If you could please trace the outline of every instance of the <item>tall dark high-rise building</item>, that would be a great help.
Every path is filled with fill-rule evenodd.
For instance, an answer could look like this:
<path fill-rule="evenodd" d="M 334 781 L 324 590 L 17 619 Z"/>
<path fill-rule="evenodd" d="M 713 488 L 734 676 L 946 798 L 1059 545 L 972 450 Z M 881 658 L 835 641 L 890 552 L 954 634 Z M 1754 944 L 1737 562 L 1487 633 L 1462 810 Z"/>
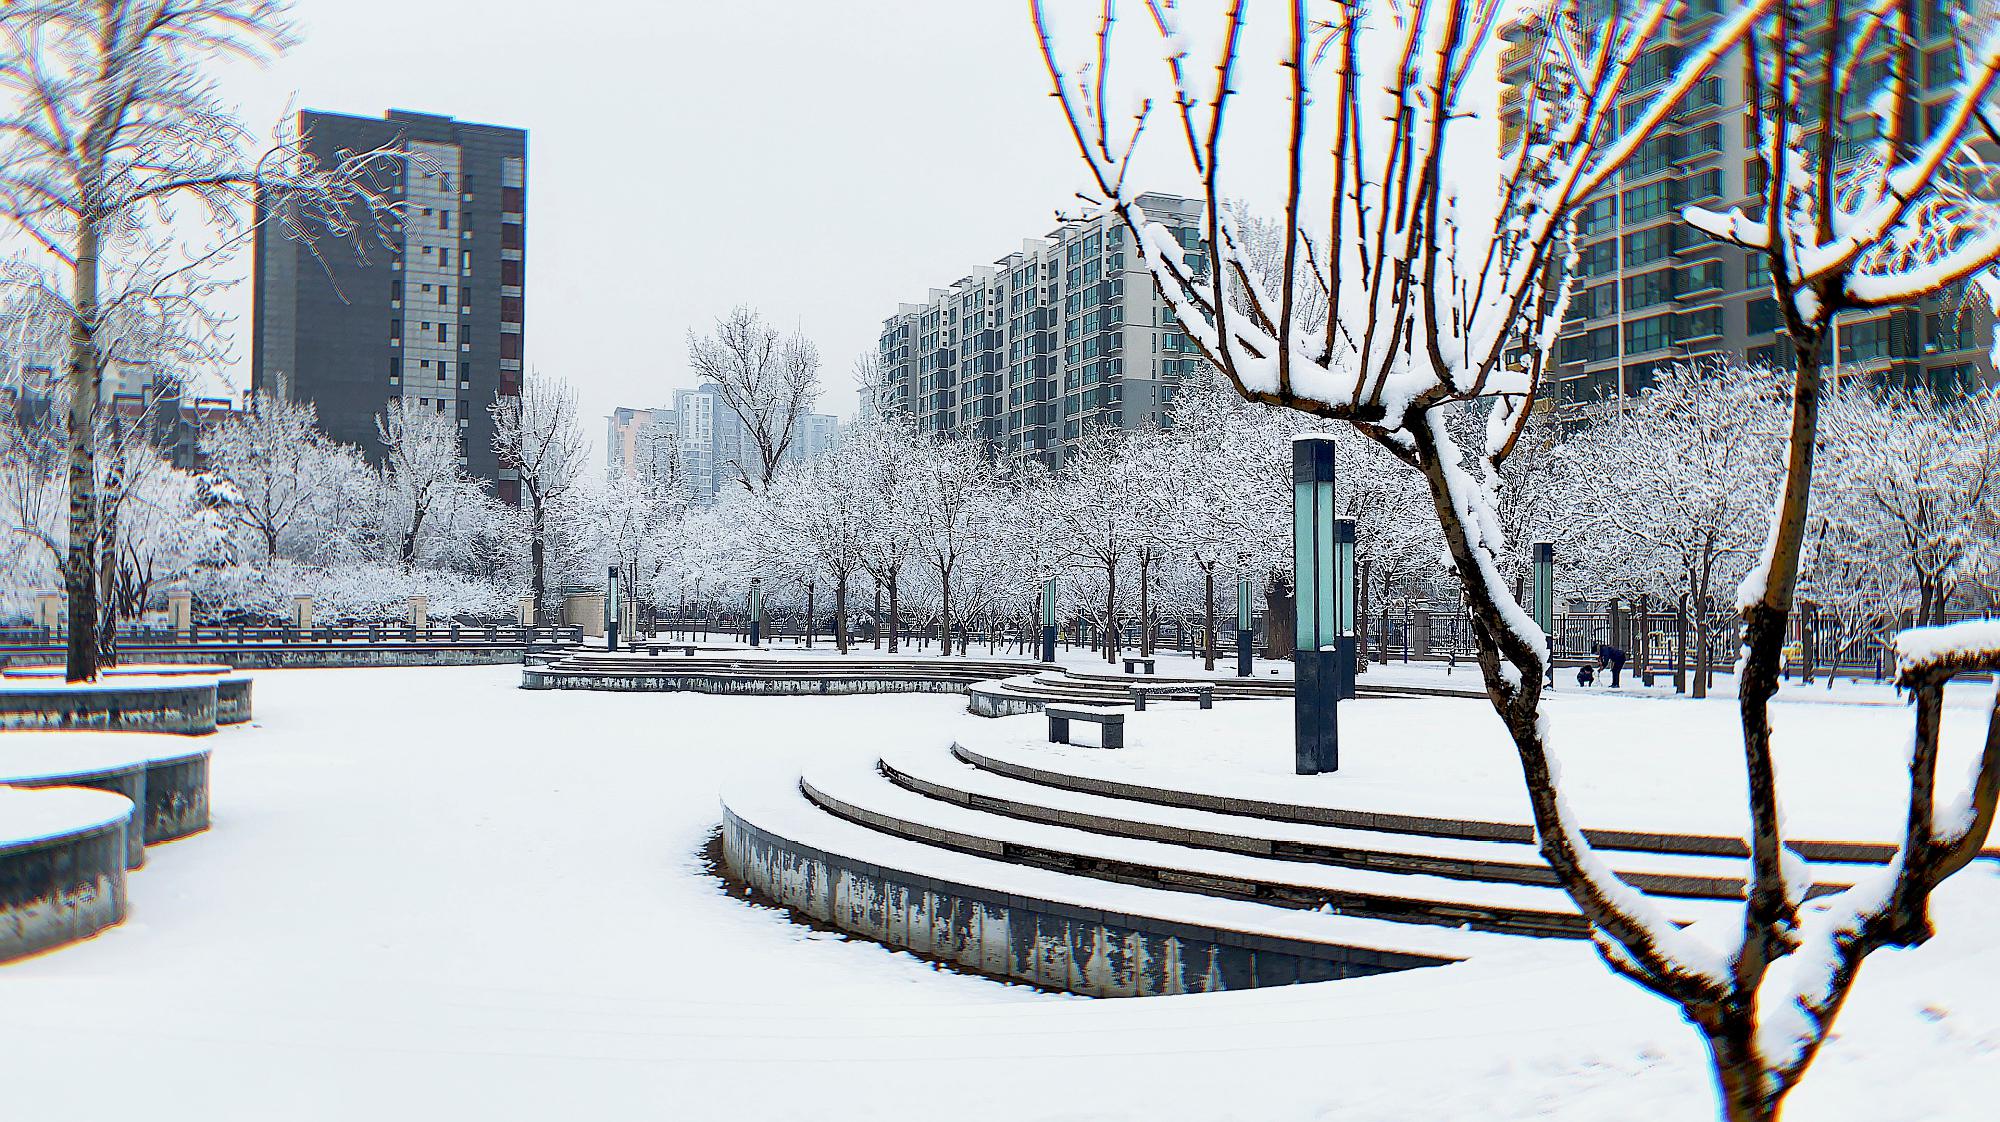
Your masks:
<path fill-rule="evenodd" d="M 466 467 L 473 475 L 494 481 L 500 498 L 518 502 L 518 481 L 496 463 L 488 407 L 497 396 L 518 396 L 521 382 L 525 247 L 526 131 L 394 109 L 381 119 L 305 110 L 298 123 L 307 148 L 320 160 L 400 144 L 414 156 L 393 174 L 404 211 L 400 228 L 380 239 L 309 245 L 268 224 L 258 225 L 255 260 L 253 387 L 316 404 L 321 426 L 330 436 L 381 456 L 373 418 L 395 398 L 457 417 Z"/>

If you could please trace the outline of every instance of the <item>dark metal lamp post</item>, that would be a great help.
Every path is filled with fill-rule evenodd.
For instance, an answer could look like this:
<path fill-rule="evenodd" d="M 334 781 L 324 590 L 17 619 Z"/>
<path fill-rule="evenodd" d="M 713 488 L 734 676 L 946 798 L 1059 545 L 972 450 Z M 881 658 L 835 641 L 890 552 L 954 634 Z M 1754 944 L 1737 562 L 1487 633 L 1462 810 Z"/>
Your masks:
<path fill-rule="evenodd" d="M 1532 595 L 1531 613 L 1535 624 L 1544 631 L 1548 645 L 1547 682 L 1553 688 L 1555 680 L 1554 591 L 1554 545 L 1549 542 L 1536 542 L 1532 548 Z"/>
<path fill-rule="evenodd" d="M 1057 632 L 1055 615 L 1056 607 L 1056 580 L 1051 577 L 1044 581 L 1041 599 L 1041 660 L 1046 663 L 1054 663 Z"/>
<path fill-rule="evenodd" d="M 1251 604 L 1251 582 L 1247 577 L 1239 578 L 1237 593 L 1237 676 L 1242 677 L 1251 677 L 1254 651 Z"/>
<path fill-rule="evenodd" d="M 615 652 L 618 648 L 620 620 L 620 596 L 618 567 L 608 566 L 607 575 L 605 618 L 608 651 Z"/>
<path fill-rule="evenodd" d="M 761 587 L 761 578 L 752 578 L 749 596 L 749 643 L 751 647 L 761 646 L 763 615 L 763 603 Z"/>
<path fill-rule="evenodd" d="M 1316 434 L 1294 438 L 1294 572 L 1297 637 L 1295 648 L 1296 773 L 1305 775 L 1336 771 L 1338 766 L 1337 701 L 1352 696 L 1354 649 L 1354 522 L 1334 517 L 1335 445 L 1331 436 Z"/>

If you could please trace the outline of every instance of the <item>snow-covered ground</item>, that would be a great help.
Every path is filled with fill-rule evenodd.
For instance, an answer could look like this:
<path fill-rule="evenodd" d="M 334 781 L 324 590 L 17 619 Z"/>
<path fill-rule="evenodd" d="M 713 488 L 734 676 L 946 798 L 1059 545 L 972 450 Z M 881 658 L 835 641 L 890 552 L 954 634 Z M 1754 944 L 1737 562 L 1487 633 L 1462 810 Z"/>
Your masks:
<path fill-rule="evenodd" d="M 56 1122 L 144 1117 L 161 1120 L 779 1118 L 1383 1120 L 1558 1118 L 1564 1122 L 1713 1117 L 1698 1041 L 1664 1004 L 1612 977 L 1575 944 L 1367 980 L 1227 994 L 1093 1003 L 938 971 L 906 955 L 808 930 L 725 897 L 699 864 L 722 784 L 761 774 L 783 783 L 807 761 L 982 736 L 1032 744 L 1033 719 L 980 720 L 955 696 L 774 698 L 518 691 L 517 667 L 258 672 L 258 723 L 214 738 L 214 830 L 155 850 L 132 880 L 133 918 L 103 937 L 0 969 L 0 1118 Z M 1939 937 L 1921 951 L 1878 955 L 1868 964 L 1835 1039 L 1787 1113 L 1798 1122 L 1988 1119 L 2000 1088 L 2000 874 L 1980 861 L 1938 896 Z M 1729 702 L 1667 703 L 1600 697 L 1558 702 L 1559 735 L 1586 814 L 1665 809 L 1726 765 Z M 1314 781 L 1408 798 L 1442 776 L 1452 797 L 1515 798 L 1496 724 L 1468 701 L 1359 702 L 1348 709 L 1347 773 Z M 1795 819 L 1874 820 L 1909 714 L 1884 705 L 1787 704 L 1783 763 Z M 1284 704 L 1238 702 L 1198 716 L 1168 709 L 1141 726 L 1117 765 L 1189 770 L 1240 763 L 1243 782 L 1282 782 Z M 96 739 L 92 734 L 7 734 L 9 747 Z M 1972 711 L 1958 708 L 1947 733 L 1963 742 Z M 1692 806 L 1684 827 L 1725 811 Z"/>

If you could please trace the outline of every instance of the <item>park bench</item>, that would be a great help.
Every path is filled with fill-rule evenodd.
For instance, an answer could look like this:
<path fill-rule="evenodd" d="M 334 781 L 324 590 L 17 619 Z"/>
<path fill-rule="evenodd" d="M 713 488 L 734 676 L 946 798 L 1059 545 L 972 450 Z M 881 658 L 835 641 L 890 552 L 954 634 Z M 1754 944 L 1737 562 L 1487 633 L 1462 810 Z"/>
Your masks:
<path fill-rule="evenodd" d="M 1070 721 L 1079 720 L 1099 725 L 1101 730 L 1099 747 L 1110 749 L 1122 748 L 1124 743 L 1123 729 L 1125 714 L 1108 708 L 1096 707 L 1050 705 L 1044 710 L 1049 722 L 1049 743 L 1070 744 Z"/>
<path fill-rule="evenodd" d="M 1155 674 L 1155 659 L 1150 657 L 1126 657 L 1123 659 L 1124 665 L 1124 672 L 1128 675 L 1135 674 L 1134 668 L 1135 664 L 1144 664 L 1144 674 L 1151 675 Z"/>
<path fill-rule="evenodd" d="M 656 643 L 648 645 L 648 656 L 657 657 L 662 650 L 681 650 L 685 656 L 692 657 L 696 654 L 696 644 L 679 644 L 675 643 L 661 644 Z"/>
<path fill-rule="evenodd" d="M 1187 699 L 1199 701 L 1199 708 L 1206 710 L 1213 708 L 1214 686 L 1207 683 L 1162 683 L 1158 684 L 1133 684 L 1128 687 L 1132 696 L 1134 711 L 1145 711 L 1149 697 L 1168 699 Z"/>

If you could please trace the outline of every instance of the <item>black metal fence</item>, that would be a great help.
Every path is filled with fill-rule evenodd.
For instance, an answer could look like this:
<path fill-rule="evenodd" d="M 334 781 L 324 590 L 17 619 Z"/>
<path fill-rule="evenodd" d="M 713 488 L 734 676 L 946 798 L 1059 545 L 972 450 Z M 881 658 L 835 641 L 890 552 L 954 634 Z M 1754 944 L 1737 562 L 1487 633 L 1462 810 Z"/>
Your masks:
<path fill-rule="evenodd" d="M 238 625 L 197 625 L 184 630 L 152 627 L 119 627 L 116 638 L 117 645 L 140 647 L 272 645 L 357 645 L 389 643 L 518 646 L 580 642 L 582 629 L 573 626 L 524 628 L 516 625 L 465 625 L 450 623 L 420 628 L 394 623 L 303 628 Z M 64 629 L 15 625 L 0 627 L 0 647 L 34 647 L 61 646 L 66 640 Z"/>

